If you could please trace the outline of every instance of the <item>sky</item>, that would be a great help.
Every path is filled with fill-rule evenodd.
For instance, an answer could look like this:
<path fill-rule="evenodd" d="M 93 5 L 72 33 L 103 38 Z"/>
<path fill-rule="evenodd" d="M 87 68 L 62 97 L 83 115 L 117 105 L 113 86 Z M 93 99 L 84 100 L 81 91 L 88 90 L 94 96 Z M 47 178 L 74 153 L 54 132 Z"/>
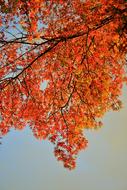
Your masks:
<path fill-rule="evenodd" d="M 40 141 L 34 138 L 29 128 L 22 131 L 17 131 L 13 130 L 7 135 L 2 139 L 2 144 L 0 147 L 0 190 L 127 190 L 127 88 L 124 88 L 122 98 L 124 106 L 125 107 L 118 112 L 111 112 L 107 113 L 103 119 L 104 123 L 104 127 L 96 131 L 92 131 L 90 130 L 85 132 L 88 140 L 89 140 L 89 144 L 88 148 L 84 151 L 80 152 L 78 157 L 76 170 L 71 171 L 66 170 L 61 163 L 57 161 L 53 154 L 53 146 L 47 141 Z"/>

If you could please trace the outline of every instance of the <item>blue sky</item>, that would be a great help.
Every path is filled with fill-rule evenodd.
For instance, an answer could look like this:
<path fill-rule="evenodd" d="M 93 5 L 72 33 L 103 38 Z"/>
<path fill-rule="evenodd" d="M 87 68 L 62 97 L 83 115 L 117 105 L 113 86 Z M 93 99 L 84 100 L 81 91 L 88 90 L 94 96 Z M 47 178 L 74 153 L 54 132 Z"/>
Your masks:
<path fill-rule="evenodd" d="M 22 131 L 18 131 L 12 130 L 8 135 L 3 138 L 2 143 L 0 147 L 0 190 L 127 190 L 127 88 L 124 88 L 123 93 L 122 99 L 124 104 L 124 108 L 118 112 L 111 112 L 106 114 L 103 120 L 105 126 L 97 131 L 87 131 L 86 135 L 89 141 L 89 145 L 88 148 L 80 153 L 77 162 L 77 167 L 74 171 L 69 171 L 63 168 L 62 164 L 57 161 L 53 154 L 53 146 L 49 142 L 45 141 L 39 141 L 33 137 L 31 132 L 28 127 Z"/>

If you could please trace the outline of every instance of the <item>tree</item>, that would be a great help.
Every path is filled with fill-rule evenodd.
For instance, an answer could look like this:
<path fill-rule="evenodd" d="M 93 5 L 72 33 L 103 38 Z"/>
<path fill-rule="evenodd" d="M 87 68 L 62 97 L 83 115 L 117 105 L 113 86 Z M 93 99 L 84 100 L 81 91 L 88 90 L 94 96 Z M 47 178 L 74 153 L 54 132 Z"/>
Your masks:
<path fill-rule="evenodd" d="M 84 135 L 84 129 L 95 129 L 102 126 L 102 122 L 100 120 L 105 113 L 110 110 L 118 110 L 123 105 L 119 99 L 123 83 L 127 82 L 126 71 L 126 47 L 127 15 L 126 0 L 96 0 L 53 0 L 7 0 L 0 0 L 0 99 L 0 132 L 2 136 L 8 133 L 11 128 L 22 129 L 28 125 L 32 130 L 35 137 L 39 139 L 47 139 L 54 144 L 54 153 L 58 160 L 63 161 L 65 167 L 72 169 L 75 167 L 75 163 L 78 152 L 86 147 L 88 143 Z"/>

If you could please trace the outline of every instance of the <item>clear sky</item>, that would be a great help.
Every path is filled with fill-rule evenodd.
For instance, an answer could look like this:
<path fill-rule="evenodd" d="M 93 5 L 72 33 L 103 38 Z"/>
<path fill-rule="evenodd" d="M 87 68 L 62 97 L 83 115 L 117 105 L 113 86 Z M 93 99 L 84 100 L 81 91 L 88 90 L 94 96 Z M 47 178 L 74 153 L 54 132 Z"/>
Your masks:
<path fill-rule="evenodd" d="M 118 112 L 113 112 L 107 113 L 103 120 L 105 126 L 97 131 L 87 131 L 86 135 L 89 141 L 89 146 L 86 151 L 82 151 L 79 156 L 77 162 L 77 167 L 74 171 L 69 171 L 63 168 L 62 164 L 59 163 L 55 158 L 53 154 L 53 146 L 46 141 L 40 142 L 42 141 L 37 140 L 31 135 L 31 131 L 27 128 L 22 132 L 12 130 L 8 135 L 3 138 L 2 143 L 0 147 L 0 190 L 127 190 L 127 88 L 125 88 L 123 94 L 122 99 L 124 104 L 124 108 Z"/>

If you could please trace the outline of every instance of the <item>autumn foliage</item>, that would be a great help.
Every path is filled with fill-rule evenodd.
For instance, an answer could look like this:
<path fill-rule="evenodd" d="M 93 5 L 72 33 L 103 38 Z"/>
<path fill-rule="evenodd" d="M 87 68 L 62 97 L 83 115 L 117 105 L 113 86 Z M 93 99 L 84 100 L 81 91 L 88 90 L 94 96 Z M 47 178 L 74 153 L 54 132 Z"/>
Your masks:
<path fill-rule="evenodd" d="M 22 129 L 29 126 L 33 132 L 34 136 L 39 139 L 47 139 L 54 144 L 54 153 L 58 160 L 63 161 L 65 167 L 72 169 L 75 167 L 75 163 L 78 152 L 86 147 L 88 143 L 84 135 L 86 129 L 96 129 L 102 126 L 102 122 L 100 120 L 105 113 L 110 110 L 118 110 L 122 107 L 119 98 L 124 81 L 127 82 L 126 69 L 126 61 L 127 15 L 126 0 L 45 0 L 0 0 L 0 131 L 1 137 L 8 133 L 11 128 Z"/>

